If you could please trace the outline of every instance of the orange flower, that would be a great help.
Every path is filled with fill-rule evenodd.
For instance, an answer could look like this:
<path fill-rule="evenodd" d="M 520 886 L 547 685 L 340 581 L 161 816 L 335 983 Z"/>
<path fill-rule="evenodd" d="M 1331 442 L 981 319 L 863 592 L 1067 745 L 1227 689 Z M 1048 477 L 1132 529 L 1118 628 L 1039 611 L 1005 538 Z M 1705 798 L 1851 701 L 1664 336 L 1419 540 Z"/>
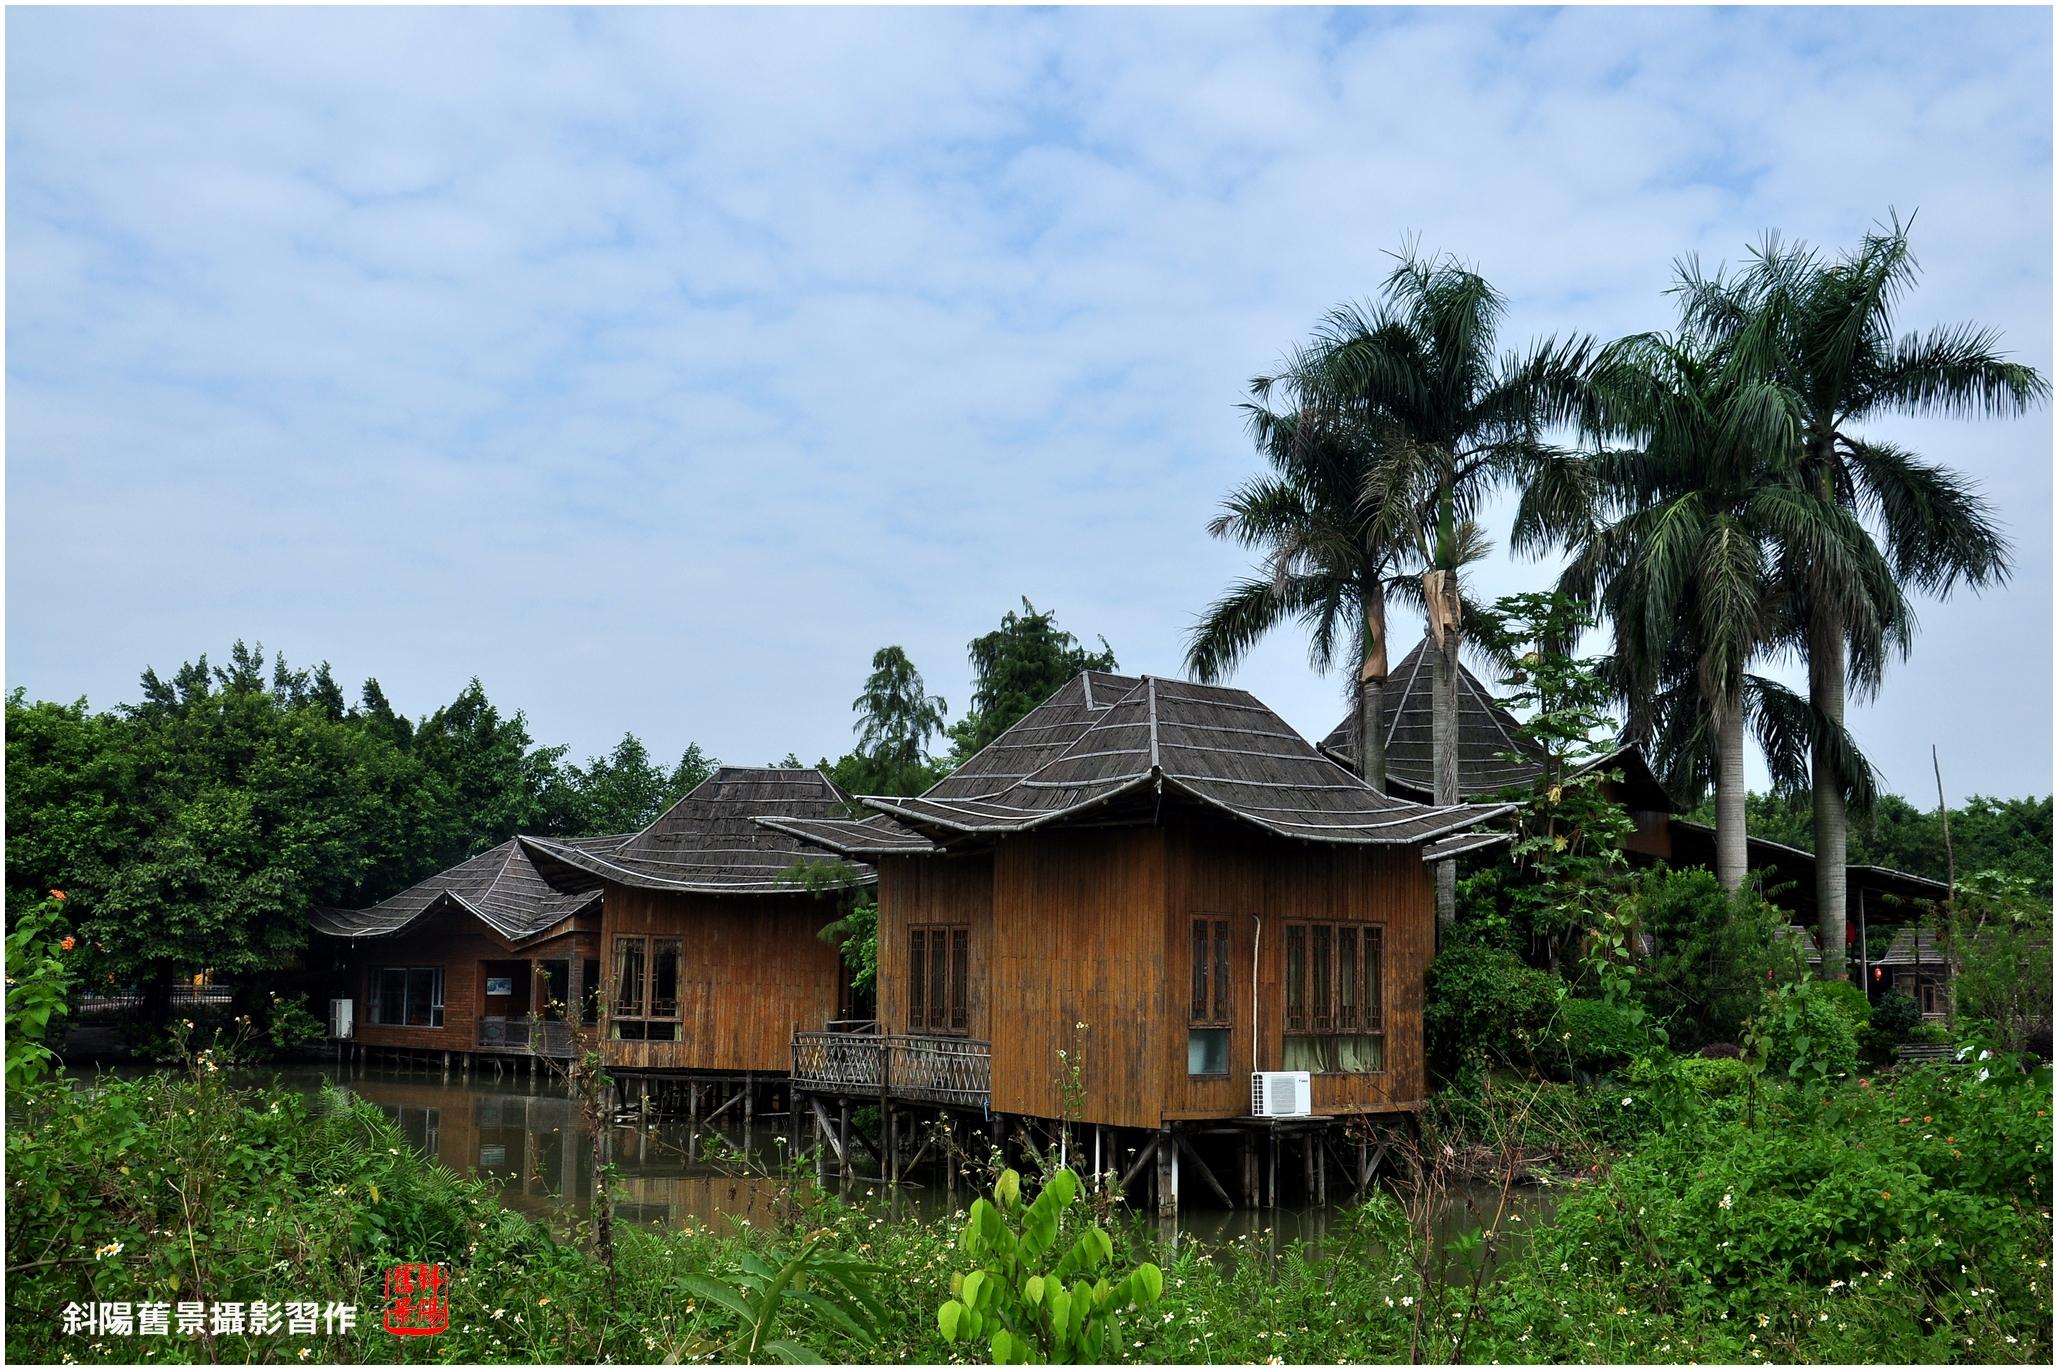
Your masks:
<path fill-rule="evenodd" d="M 52 889 L 50 892 L 51 896 L 60 901 L 65 900 L 66 896 L 62 890 Z"/>
<path fill-rule="evenodd" d="M 62 939 L 61 946 L 62 950 L 67 951 L 74 949 L 75 945 L 75 938 L 69 935 Z"/>

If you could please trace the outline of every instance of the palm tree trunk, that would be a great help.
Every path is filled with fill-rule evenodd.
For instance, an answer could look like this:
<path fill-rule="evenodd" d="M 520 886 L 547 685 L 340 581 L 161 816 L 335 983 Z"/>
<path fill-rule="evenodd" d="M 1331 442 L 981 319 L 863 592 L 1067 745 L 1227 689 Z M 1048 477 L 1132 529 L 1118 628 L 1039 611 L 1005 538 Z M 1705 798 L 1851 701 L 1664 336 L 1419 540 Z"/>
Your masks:
<path fill-rule="evenodd" d="M 1433 799 L 1439 807 L 1460 803 L 1458 772 L 1458 657 L 1461 633 L 1455 621 L 1448 623 L 1439 642 L 1434 642 L 1432 741 Z M 1455 922 L 1455 861 L 1447 860 L 1436 864 L 1436 902 L 1439 931 L 1448 930 Z"/>
<path fill-rule="evenodd" d="M 1386 772 L 1383 719 L 1383 685 L 1388 673 L 1384 594 L 1383 587 L 1374 577 L 1361 598 L 1363 651 L 1357 702 L 1357 762 L 1360 776 L 1375 790 L 1386 793 Z"/>
<path fill-rule="evenodd" d="M 1386 792 L 1386 774 L 1383 720 L 1383 679 L 1366 676 L 1359 681 L 1356 724 L 1357 740 L 1355 755 L 1360 775 L 1372 788 L 1382 793 Z"/>
<path fill-rule="evenodd" d="M 1825 740 L 1816 741 L 1811 759 L 1815 863 L 1818 928 L 1822 952 L 1821 978 L 1837 981 L 1846 978 L 1845 948 L 1847 913 L 1846 841 L 1847 817 L 1841 783 Z M 1819 714 L 1841 726 L 1844 714 L 1845 646 L 1841 632 L 1830 624 L 1817 623 L 1812 626 L 1809 661 L 1811 703 Z"/>
<path fill-rule="evenodd" d="M 1744 758 L 1744 719 L 1741 698 L 1716 705 L 1718 768 L 1716 788 L 1716 876 L 1725 890 L 1733 894 L 1742 888 L 1748 869 L 1746 829 Z"/>

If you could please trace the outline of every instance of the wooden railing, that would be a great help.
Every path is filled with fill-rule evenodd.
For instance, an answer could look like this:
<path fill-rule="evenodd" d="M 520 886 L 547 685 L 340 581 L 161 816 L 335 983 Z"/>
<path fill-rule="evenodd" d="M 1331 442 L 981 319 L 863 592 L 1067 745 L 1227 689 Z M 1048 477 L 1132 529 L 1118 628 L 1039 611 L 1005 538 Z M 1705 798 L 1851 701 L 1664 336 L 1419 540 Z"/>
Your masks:
<path fill-rule="evenodd" d="M 895 1098 L 971 1106 L 985 1103 L 990 1095 L 991 1044 L 986 1041 L 947 1036 L 866 1034 L 839 1032 L 796 1032 L 793 1043 L 793 1078 L 797 1088 L 828 1093 L 875 1095 L 883 1093 Z"/>
<path fill-rule="evenodd" d="M 515 1052 L 568 1060 L 576 1054 L 576 1043 L 571 1025 L 561 1020 L 539 1020 L 526 1017 L 484 1017 L 478 1021 L 478 1045 L 482 1050 Z"/>

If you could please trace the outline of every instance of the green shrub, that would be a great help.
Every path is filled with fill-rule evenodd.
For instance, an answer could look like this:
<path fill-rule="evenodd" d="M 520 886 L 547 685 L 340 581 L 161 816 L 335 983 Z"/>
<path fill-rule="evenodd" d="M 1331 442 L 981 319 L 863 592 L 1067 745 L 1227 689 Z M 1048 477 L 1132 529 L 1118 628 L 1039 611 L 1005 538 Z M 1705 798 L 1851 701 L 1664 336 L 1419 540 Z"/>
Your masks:
<path fill-rule="evenodd" d="M 1862 987 L 1848 980 L 1821 981 L 1816 992 L 1840 1012 L 1854 1028 L 1870 1023 L 1872 1009 Z"/>
<path fill-rule="evenodd" d="M 1448 1079 L 1471 1057 L 1525 1061 L 1551 1017 L 1556 1002 L 1557 978 L 1526 965 L 1513 951 L 1460 935 L 1447 942 L 1432 963 L 1425 981 L 1424 1021 L 1425 1041 L 1429 1059 L 1440 1075 Z"/>
<path fill-rule="evenodd" d="M 1784 916 L 1750 889 L 1729 896 L 1706 868 L 1669 869 L 1660 865 L 1640 875 L 1634 891 L 1636 925 L 1651 939 L 1652 950 L 1643 963 L 1638 989 L 1648 1011 L 1667 1024 L 1675 1048 L 1687 1049 L 1715 1041 L 1739 1042 L 1742 1022 L 1757 1010 L 1767 971 L 1774 964 L 1773 929 L 1785 921 Z"/>
<path fill-rule="evenodd" d="M 1801 1052 L 1802 1038 L 1806 1039 L 1806 1059 L 1813 1064 L 1819 1062 L 1829 1075 L 1847 1074 L 1855 1070 L 1858 1062 L 1858 1046 L 1852 1026 L 1833 997 L 1823 994 L 1821 982 L 1811 982 L 1802 996 L 1798 1029 L 1789 1028 L 1783 1021 L 1774 1026 L 1766 1054 L 1767 1071 L 1785 1073 Z"/>
<path fill-rule="evenodd" d="M 1750 1070 L 1741 1059 L 1687 1057 L 1679 1061 L 1680 1069 L 1696 1093 L 1705 1098 L 1725 1098 L 1739 1096 L 1749 1088 Z"/>
<path fill-rule="evenodd" d="M 1904 1042 L 1921 1023 L 1921 1009 L 1912 997 L 1892 991 L 1884 996 L 1871 1009 L 1869 1026 L 1890 1044 Z"/>
<path fill-rule="evenodd" d="M 1581 1069 L 1595 1074 L 1624 1066 L 1645 1044 L 1645 1034 L 1624 1010 L 1605 1001 L 1586 999 L 1567 999 L 1561 1004 L 1555 1030 L 1573 1062 Z"/>

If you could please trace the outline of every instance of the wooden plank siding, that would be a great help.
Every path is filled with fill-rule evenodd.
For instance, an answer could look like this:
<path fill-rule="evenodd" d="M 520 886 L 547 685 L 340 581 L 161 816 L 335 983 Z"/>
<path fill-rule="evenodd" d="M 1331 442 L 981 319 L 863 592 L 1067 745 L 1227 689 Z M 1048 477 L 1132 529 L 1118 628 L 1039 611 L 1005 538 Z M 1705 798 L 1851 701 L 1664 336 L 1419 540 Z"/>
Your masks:
<path fill-rule="evenodd" d="M 1181 826 L 1170 833 L 1165 934 L 1170 985 L 1166 1036 L 1159 1053 L 1166 1118 L 1209 1118 L 1247 1115 L 1250 1111 L 1252 950 L 1257 945 L 1257 1070 L 1283 1069 L 1285 940 L 1282 926 L 1289 921 L 1377 922 L 1383 929 L 1386 1066 L 1373 1074 L 1316 1074 L 1312 1080 L 1312 1106 L 1317 1113 L 1348 1113 L 1413 1103 L 1425 1097 L 1422 1027 L 1422 985 L 1434 946 L 1434 890 L 1430 872 L 1413 847 L 1369 848 L 1295 843 L 1223 824 Z M 1191 963 L 1190 924 L 1200 916 L 1230 920 L 1232 1007 L 1228 1077 L 1196 1077 L 1185 1073 Z"/>
<path fill-rule="evenodd" d="M 531 992 L 530 962 L 598 956 L 598 928 L 570 932 L 516 949 L 504 938 L 462 910 L 446 909 L 429 914 L 398 935 L 349 943 L 336 954 L 343 968 L 331 980 L 330 995 L 353 999 L 355 1040 L 364 1046 L 471 1052 L 478 1049 L 478 1021 L 483 1016 L 514 1016 L 528 1012 Z M 444 972 L 444 1027 L 371 1024 L 369 975 L 384 967 L 441 967 Z M 513 975 L 515 995 L 487 1001 L 484 993 L 487 975 Z M 314 1006 L 325 1014 L 326 1003 Z"/>
<path fill-rule="evenodd" d="M 681 938 L 679 1042 L 604 1041 L 606 1064 L 627 1069 L 787 1072 L 790 1068 L 795 1030 L 818 1031 L 837 1014 L 843 977 L 839 951 L 817 935 L 835 915 L 831 901 L 804 894 L 715 895 L 661 891 L 608 883 L 603 898 L 602 976 L 610 994 L 615 936 Z"/>
<path fill-rule="evenodd" d="M 975 1039 L 992 1038 L 990 1009 L 994 889 L 994 860 L 991 851 L 964 856 L 879 857 L 877 1014 L 883 1032 L 908 1033 L 910 932 L 918 926 L 968 926 L 969 932 L 968 1036 Z"/>
<path fill-rule="evenodd" d="M 1053 1118 L 1063 1115 L 1060 1049 L 1072 1050 L 1076 1023 L 1086 1022 L 1083 1121 L 1132 1127 L 1157 1127 L 1164 1103 L 1163 1036 L 1168 1001 L 1166 949 L 1162 940 L 1166 835 L 1161 828 L 1042 831 L 1001 840 L 994 857 L 992 989 L 992 1107 L 997 1111 Z"/>
<path fill-rule="evenodd" d="M 1386 1069 L 1375 1074 L 1315 1076 L 1312 1102 L 1318 1113 L 1348 1113 L 1412 1104 L 1425 1096 L 1421 988 L 1434 941 L 1433 885 L 1414 847 L 1367 849 L 1295 842 L 1193 815 L 1166 815 L 1166 826 L 1052 830 L 1005 837 L 988 855 L 880 858 L 880 1014 L 885 1031 L 907 1032 L 908 932 L 928 924 L 971 926 L 971 1032 L 993 1043 L 991 1107 L 998 1112 L 1058 1118 L 1065 1106 L 1059 1050 L 1073 1048 L 1076 1023 L 1086 1023 L 1082 1121 L 1154 1129 L 1167 1120 L 1242 1117 L 1250 1112 L 1253 941 L 1257 933 L 1257 1068 L 1282 1068 L 1285 921 L 1373 922 L 1383 927 Z M 1192 919 L 1230 922 L 1229 1074 L 1198 1078 L 1187 1073 Z"/>

